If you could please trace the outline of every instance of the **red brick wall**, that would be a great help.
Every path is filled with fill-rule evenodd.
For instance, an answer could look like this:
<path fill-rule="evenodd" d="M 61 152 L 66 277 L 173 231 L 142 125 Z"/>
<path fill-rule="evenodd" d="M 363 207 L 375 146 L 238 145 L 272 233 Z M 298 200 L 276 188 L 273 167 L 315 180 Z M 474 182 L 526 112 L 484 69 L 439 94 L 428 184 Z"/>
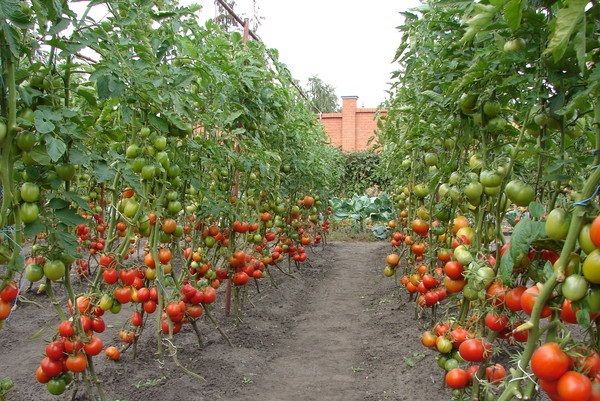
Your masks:
<path fill-rule="evenodd" d="M 323 125 L 326 132 L 330 139 L 331 145 L 335 147 L 342 147 L 342 118 L 341 113 L 323 113 L 321 116 L 321 121 Z"/>
<path fill-rule="evenodd" d="M 377 112 L 376 108 L 357 108 L 357 96 L 347 96 L 342 98 L 342 113 L 323 113 L 321 116 L 321 121 L 328 136 L 332 146 L 341 148 L 345 152 L 359 151 L 368 148 L 368 141 L 375 135 L 376 125 L 375 117 Z M 385 111 L 380 111 L 380 113 L 385 113 Z"/>

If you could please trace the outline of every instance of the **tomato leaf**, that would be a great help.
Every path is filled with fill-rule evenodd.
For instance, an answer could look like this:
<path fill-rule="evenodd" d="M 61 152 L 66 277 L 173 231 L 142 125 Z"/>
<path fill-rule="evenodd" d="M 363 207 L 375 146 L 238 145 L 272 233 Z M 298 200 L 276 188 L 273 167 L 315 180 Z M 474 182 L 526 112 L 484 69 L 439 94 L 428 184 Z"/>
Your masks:
<path fill-rule="evenodd" d="M 578 30 L 573 40 L 573 43 L 579 67 L 581 72 L 585 74 L 586 66 L 586 23 L 585 12 L 581 22 L 579 25 Z"/>
<path fill-rule="evenodd" d="M 158 130 L 162 132 L 168 132 L 168 123 L 163 118 L 153 115 L 149 115 L 148 120 L 150 124 L 151 125 Z"/>
<path fill-rule="evenodd" d="M 106 182 L 110 180 L 114 177 L 115 173 L 113 169 L 112 169 L 104 162 L 100 162 L 94 165 L 94 173 L 98 182 Z"/>
<path fill-rule="evenodd" d="M 59 138 L 55 137 L 51 135 L 47 135 L 44 139 L 45 139 L 47 152 L 50 158 L 53 162 L 57 162 L 64 154 L 67 148 L 66 144 Z"/>
<path fill-rule="evenodd" d="M 24 233 L 26 237 L 30 238 L 42 232 L 46 229 L 46 226 L 42 223 L 41 223 L 40 219 L 36 219 L 35 221 L 29 224 L 25 225 L 24 229 Z"/>
<path fill-rule="evenodd" d="M 521 23 L 522 14 L 523 8 L 523 0 L 509 0 L 506 4 L 504 11 L 504 16 L 509 27 L 514 31 L 518 29 Z"/>
<path fill-rule="evenodd" d="M 55 129 L 55 125 L 49 120 L 47 115 L 41 110 L 36 110 L 34 113 L 34 124 L 37 131 L 42 134 L 46 134 L 51 132 Z"/>
<path fill-rule="evenodd" d="M 53 232 L 57 243 L 64 252 L 70 256 L 74 257 L 78 257 L 77 248 L 77 240 L 74 234 L 62 231 L 57 230 Z"/>
<path fill-rule="evenodd" d="M 76 211 L 68 207 L 64 207 L 66 208 L 56 210 L 54 214 L 58 219 L 62 223 L 68 226 L 74 226 L 78 224 L 82 224 L 87 222 L 87 220 L 80 216 Z"/>
<path fill-rule="evenodd" d="M 533 218 L 537 219 L 541 218 L 544 212 L 544 208 L 542 204 L 536 201 L 532 201 L 529 206 L 528 209 L 530 214 Z"/>
<path fill-rule="evenodd" d="M 501 279 L 506 283 L 512 283 L 512 273 L 515 262 L 521 257 L 528 252 L 533 242 L 545 236 L 544 222 L 534 221 L 525 215 L 515 226 L 510 241 L 510 245 L 508 250 L 501 258 L 499 270 Z"/>
<path fill-rule="evenodd" d="M 62 209 L 68 206 L 68 202 L 60 198 L 54 197 L 48 202 L 48 206 L 53 209 L 55 210 Z"/>
<path fill-rule="evenodd" d="M 584 308 L 577 311 L 576 316 L 578 324 L 582 326 L 584 329 L 588 329 L 591 325 L 591 321 L 589 311 L 585 308 Z"/>
<path fill-rule="evenodd" d="M 52 161 L 50 157 L 49 157 L 45 146 L 41 145 L 36 145 L 29 153 L 29 154 L 34 161 L 41 165 L 46 166 L 50 165 Z"/>
<path fill-rule="evenodd" d="M 555 22 L 555 26 L 544 54 L 552 54 L 554 60 L 557 61 L 562 58 L 567 48 L 572 35 L 578 25 L 582 20 L 584 18 L 585 10 L 588 0 L 573 0 L 566 2 L 567 6 L 558 10 Z"/>
<path fill-rule="evenodd" d="M 73 192 L 67 191 L 68 192 L 64 192 L 64 194 L 65 198 L 74 203 L 84 210 L 89 211 L 90 209 L 87 202 L 82 198 L 77 195 L 77 194 Z"/>

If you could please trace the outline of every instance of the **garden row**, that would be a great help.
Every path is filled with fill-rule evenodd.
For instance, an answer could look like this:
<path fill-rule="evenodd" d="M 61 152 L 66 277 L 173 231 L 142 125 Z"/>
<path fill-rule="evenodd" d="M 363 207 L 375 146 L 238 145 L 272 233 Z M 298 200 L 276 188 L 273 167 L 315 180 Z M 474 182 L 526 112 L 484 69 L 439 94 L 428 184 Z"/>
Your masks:
<path fill-rule="evenodd" d="M 336 152 L 328 147 L 321 127 L 294 87 L 289 72 L 277 60 L 276 52 L 234 33 L 228 33 L 211 23 L 199 26 L 196 7 L 182 8 L 172 1 L 113 0 L 78 3 L 7 0 L 0 7 L 0 167 L 2 195 L 0 214 L 0 330 L 6 319 L 18 319 L 18 302 L 36 282 L 48 298 L 45 307 L 54 309 L 61 322 L 50 335 L 34 377 L 53 395 L 72 389 L 93 399 L 106 399 L 101 379 L 94 373 L 94 358 L 102 353 L 116 361 L 143 334 L 155 335 L 158 358 L 177 356 L 173 338 L 186 324 L 198 334 L 197 325 L 214 320 L 211 310 L 218 296 L 225 298 L 226 313 L 240 317 L 246 284 L 257 284 L 282 262 L 298 265 L 308 258 L 304 248 L 321 241 L 328 228 L 327 189 L 336 181 Z M 131 319 L 117 334 L 121 342 L 107 347 L 97 335 L 105 330 L 104 313 L 119 314 L 125 304 Z M 0 397 L 9 390 L 10 380 L 2 382 Z M 68 295 L 66 304 L 60 302 L 57 293 Z"/>
<path fill-rule="evenodd" d="M 479 2 L 450 2 L 433 0 L 415 11 L 404 13 L 403 41 L 395 57 L 400 63 L 380 140 L 383 147 L 382 160 L 395 188 L 394 201 L 399 212 L 397 218 L 389 223 L 393 252 L 388 257 L 384 275 L 396 278 L 406 289 L 419 312 L 430 309 L 433 322 L 420 341 L 434 352 L 455 400 L 489 400 L 532 399 L 543 392 L 552 400 L 587 401 L 600 399 L 600 211 L 598 201 L 600 186 L 600 90 L 599 3 L 585 0 L 559 1 L 492 0 Z"/>

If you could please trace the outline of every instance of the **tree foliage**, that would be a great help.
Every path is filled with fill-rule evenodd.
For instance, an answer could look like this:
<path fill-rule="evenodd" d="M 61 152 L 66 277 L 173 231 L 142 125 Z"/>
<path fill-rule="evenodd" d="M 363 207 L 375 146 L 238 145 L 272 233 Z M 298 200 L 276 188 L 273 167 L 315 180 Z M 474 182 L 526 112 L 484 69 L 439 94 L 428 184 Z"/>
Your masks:
<path fill-rule="evenodd" d="M 309 77 L 305 88 L 305 92 L 310 102 L 310 105 L 314 112 L 319 113 L 339 112 L 340 110 L 338 102 L 338 98 L 335 92 L 335 88 L 329 84 L 325 83 L 322 79 L 315 75 Z"/>

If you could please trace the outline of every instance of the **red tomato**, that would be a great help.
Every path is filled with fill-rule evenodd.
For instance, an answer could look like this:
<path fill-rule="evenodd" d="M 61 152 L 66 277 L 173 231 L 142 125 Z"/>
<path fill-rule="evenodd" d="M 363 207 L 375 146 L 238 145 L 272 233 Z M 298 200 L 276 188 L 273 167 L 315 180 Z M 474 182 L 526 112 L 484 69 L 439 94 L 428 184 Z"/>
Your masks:
<path fill-rule="evenodd" d="M 530 362 L 532 371 L 538 378 L 548 381 L 553 381 L 557 380 L 568 371 L 571 365 L 571 360 L 569 356 L 565 354 L 557 343 L 551 342 L 543 345 L 536 349 L 533 354 Z"/>
<path fill-rule="evenodd" d="M 75 330 L 71 322 L 69 321 L 63 321 L 59 324 L 58 329 L 58 331 L 61 337 L 70 337 L 74 335 L 75 334 Z"/>
<path fill-rule="evenodd" d="M 564 374 L 558 379 L 557 388 L 558 395 L 565 400 L 572 401 L 588 401 L 592 394 L 592 384 L 589 378 L 582 374 L 574 371 L 569 371 Z"/>
<path fill-rule="evenodd" d="M 47 357 L 46 357 L 41 360 L 40 366 L 42 370 L 48 377 L 52 378 L 59 375 L 63 372 L 63 364 L 62 360 L 58 361 L 54 361 Z"/>
<path fill-rule="evenodd" d="M 508 309 L 516 312 L 522 310 L 521 303 L 521 297 L 523 293 L 527 288 L 523 286 L 519 286 L 510 290 L 506 293 L 504 301 Z"/>
<path fill-rule="evenodd" d="M 500 332 L 507 328 L 509 321 L 508 317 L 505 315 L 497 315 L 492 313 L 488 313 L 485 318 L 485 325 L 491 330 L 496 332 Z"/>
<path fill-rule="evenodd" d="M 600 247 L 600 216 L 597 216 L 593 221 L 590 226 L 589 234 L 592 242 L 596 247 Z"/>
<path fill-rule="evenodd" d="M 470 381 L 469 373 L 464 370 L 459 368 L 456 368 L 451 370 L 446 374 L 445 379 L 446 385 L 451 388 L 456 389 L 461 389 L 467 387 Z"/>
<path fill-rule="evenodd" d="M 450 332 L 451 336 L 454 347 L 457 348 L 467 339 L 468 335 L 468 333 L 464 328 L 460 327 L 456 327 L 455 329 Z"/>
<path fill-rule="evenodd" d="M 454 280 L 462 280 L 463 278 L 464 267 L 457 261 L 448 261 L 444 266 L 443 272 L 451 279 Z"/>
<path fill-rule="evenodd" d="M 64 356 L 64 354 L 65 350 L 63 341 L 57 340 L 52 342 L 51 342 L 46 346 L 45 350 L 46 356 L 52 360 L 61 360 Z"/>
<path fill-rule="evenodd" d="M 103 342 L 100 338 L 96 336 L 92 336 L 89 342 L 84 344 L 84 350 L 87 355 L 94 356 L 99 354 L 102 350 L 103 346 Z"/>
<path fill-rule="evenodd" d="M 0 292 L 0 300 L 10 303 L 15 300 L 17 296 L 19 291 L 16 283 L 14 282 L 10 282 L 6 284 L 6 285 Z"/>
<path fill-rule="evenodd" d="M 531 315 L 534 305 L 539 293 L 539 288 L 536 286 L 532 286 L 523 292 L 521 299 L 521 306 L 523 310 L 526 314 Z M 541 318 L 546 318 L 552 315 L 552 311 L 548 305 L 544 305 L 541 315 Z"/>
<path fill-rule="evenodd" d="M 486 379 L 491 383 L 497 384 L 498 383 L 503 380 L 506 376 L 506 371 L 504 367 L 500 364 L 496 364 L 486 368 Z"/>
<path fill-rule="evenodd" d="M 467 361 L 472 362 L 481 362 L 485 360 L 489 354 L 490 350 L 490 344 L 484 344 L 483 340 L 479 339 L 468 339 L 461 344 L 459 348 L 459 353 L 462 358 Z"/>

